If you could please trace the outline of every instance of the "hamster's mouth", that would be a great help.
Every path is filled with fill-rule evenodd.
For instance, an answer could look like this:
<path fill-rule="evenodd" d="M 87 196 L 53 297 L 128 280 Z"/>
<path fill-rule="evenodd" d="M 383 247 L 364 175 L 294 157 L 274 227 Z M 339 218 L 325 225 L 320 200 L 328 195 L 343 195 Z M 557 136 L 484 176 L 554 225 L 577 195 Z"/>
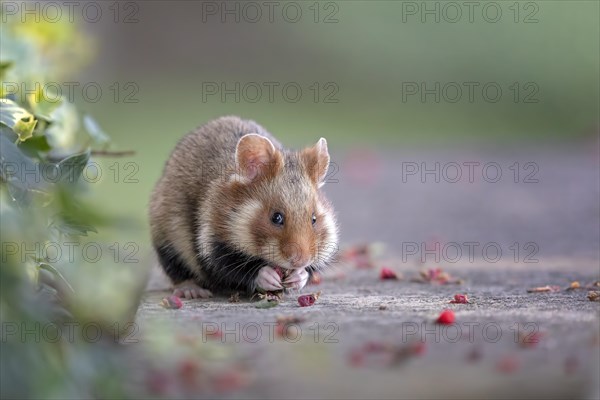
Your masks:
<path fill-rule="evenodd" d="M 281 280 L 284 280 L 291 272 L 292 274 L 292 270 L 282 267 L 278 265 L 272 264 L 272 268 L 276 271 L 279 276 Z"/>

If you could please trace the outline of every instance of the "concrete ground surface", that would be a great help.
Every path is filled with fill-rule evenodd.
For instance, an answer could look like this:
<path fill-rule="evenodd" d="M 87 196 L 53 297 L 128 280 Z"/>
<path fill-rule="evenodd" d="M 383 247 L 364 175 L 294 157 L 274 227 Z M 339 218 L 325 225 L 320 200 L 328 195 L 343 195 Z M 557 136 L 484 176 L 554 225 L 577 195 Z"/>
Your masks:
<path fill-rule="evenodd" d="M 296 294 L 288 294 L 276 308 L 260 309 L 248 297 L 232 304 L 226 296 L 203 300 L 186 300 L 182 309 L 166 310 L 158 304 L 167 293 L 161 278 L 155 279 L 136 314 L 143 340 L 152 340 L 155 325 L 184 336 L 201 337 L 204 344 L 223 348 L 249 363 L 247 384 L 240 388 L 204 396 L 255 398 L 600 398 L 600 303 L 588 300 L 588 288 L 565 290 L 574 281 L 585 287 L 600 279 L 599 257 L 600 227 L 597 145 L 560 150 L 555 149 L 443 151 L 437 152 L 412 150 L 400 155 L 365 149 L 343 153 L 339 158 L 338 182 L 326 185 L 340 221 L 342 244 L 384 242 L 386 248 L 371 259 L 373 267 L 359 267 L 353 258 L 335 263 L 319 285 L 308 285 L 302 293 L 322 291 L 314 307 L 299 308 Z M 450 169 L 465 162 L 496 163 L 504 178 L 494 182 L 492 171 L 482 179 L 481 168 L 472 183 L 464 177 L 456 181 Z M 415 282 L 420 270 L 438 267 L 462 281 L 461 285 Z M 437 316 L 446 308 L 454 310 L 457 319 L 453 325 L 435 324 Z M 413 175 L 415 165 L 433 170 L 440 163 L 440 183 L 433 176 Z M 388 267 L 399 274 L 400 280 L 380 280 L 380 268 Z M 273 324 L 283 316 L 301 319 L 281 331 Z M 456 293 L 467 293 L 470 304 L 448 304 Z M 557 292 L 527 293 L 527 289 L 557 284 Z M 200 394 L 174 389 L 173 397 L 194 397 Z M 532 174 L 537 181 L 523 182 L 523 175 Z M 220 335 L 206 336 L 218 328 Z"/>

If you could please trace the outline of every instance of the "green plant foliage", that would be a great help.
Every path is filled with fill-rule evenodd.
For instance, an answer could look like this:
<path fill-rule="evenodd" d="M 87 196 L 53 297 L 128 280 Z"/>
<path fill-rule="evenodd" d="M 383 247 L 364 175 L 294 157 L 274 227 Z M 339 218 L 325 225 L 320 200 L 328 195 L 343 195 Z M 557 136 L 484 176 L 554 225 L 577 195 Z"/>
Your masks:
<path fill-rule="evenodd" d="M 111 324 L 130 322 L 140 295 L 139 284 L 132 279 L 136 272 L 105 262 L 95 266 L 93 275 L 80 254 L 69 250 L 88 241 L 110 219 L 88 206 L 84 200 L 85 194 L 93 189 L 81 176 L 90 161 L 93 145 L 109 146 L 110 139 L 95 120 L 78 112 L 76 106 L 61 98 L 51 98 L 41 91 L 25 95 L 17 92 L 0 93 L 0 198 L 2 250 L 0 273 L 0 306 L 2 327 L 9 330 L 2 342 L 0 373 L 2 398 L 52 398 L 125 397 L 123 382 L 107 379 L 123 374 L 124 363 L 119 351 L 114 351 L 116 329 L 93 343 L 82 339 L 80 327 L 87 322 L 97 323 L 104 333 Z M 68 52 L 66 47 L 80 42 L 72 24 L 20 23 L 16 21 L 2 26 L 0 70 L 0 80 L 28 87 L 44 86 L 45 79 L 54 79 L 70 70 L 71 59 L 57 56 Z M 57 340 L 51 340 L 53 329 L 66 321 L 76 327 L 71 337 L 63 335 Z M 111 307 L 99 309 L 98 302 L 112 300 Z M 22 329 L 28 329 L 32 336 L 23 336 Z M 55 249 L 61 257 L 52 254 L 48 249 Z M 56 39 L 48 43 L 48 36 Z"/>
<path fill-rule="evenodd" d="M 20 141 L 24 141 L 28 139 L 33 135 L 33 131 L 38 121 L 34 118 L 33 114 L 20 107 L 13 101 L 9 99 L 3 98 L 0 101 L 0 123 L 13 130 L 13 131 L 18 137 Z"/>

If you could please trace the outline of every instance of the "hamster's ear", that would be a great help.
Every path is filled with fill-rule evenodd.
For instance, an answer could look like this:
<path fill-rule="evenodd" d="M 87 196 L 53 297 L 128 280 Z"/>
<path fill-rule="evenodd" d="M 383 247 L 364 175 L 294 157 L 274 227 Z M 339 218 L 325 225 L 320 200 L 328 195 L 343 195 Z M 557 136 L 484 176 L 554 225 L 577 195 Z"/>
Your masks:
<path fill-rule="evenodd" d="M 304 162 L 307 171 L 312 181 L 319 187 L 324 185 L 330 161 L 330 157 L 328 151 L 327 142 L 325 138 L 320 138 L 318 142 L 313 146 L 305 149 L 301 152 L 301 156 Z"/>
<path fill-rule="evenodd" d="M 273 170 L 276 166 L 279 160 L 277 151 L 275 147 L 269 139 L 263 136 L 253 133 L 242 136 L 237 143 L 235 155 L 236 162 L 239 169 L 239 174 L 248 181 L 252 181 L 261 175 Z"/>

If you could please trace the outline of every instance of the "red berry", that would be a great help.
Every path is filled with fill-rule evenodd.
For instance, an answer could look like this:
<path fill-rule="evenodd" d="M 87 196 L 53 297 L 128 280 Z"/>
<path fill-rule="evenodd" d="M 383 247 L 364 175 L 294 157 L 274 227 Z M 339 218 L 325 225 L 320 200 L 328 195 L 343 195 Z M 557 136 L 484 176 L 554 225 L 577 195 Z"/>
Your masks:
<path fill-rule="evenodd" d="M 387 279 L 393 280 L 397 280 L 398 278 L 395 272 L 388 268 L 382 268 L 381 272 L 380 273 L 380 279 L 383 280 L 389 280 Z"/>
<path fill-rule="evenodd" d="M 318 293 L 309 294 L 298 297 L 298 302 L 301 307 L 304 307 L 311 306 L 315 303 L 318 298 L 320 294 L 320 292 L 316 292 Z"/>
<path fill-rule="evenodd" d="M 440 324 L 453 324 L 455 321 L 455 315 L 453 311 L 448 309 L 446 309 L 440 314 L 436 322 Z"/>
<path fill-rule="evenodd" d="M 315 299 L 314 296 L 310 295 L 303 295 L 298 298 L 298 302 L 301 307 L 311 306 L 315 303 Z"/>
<path fill-rule="evenodd" d="M 443 272 L 441 268 L 437 267 L 437 268 L 428 270 L 429 279 L 431 280 L 435 280 L 439 278 L 439 277 L 442 273 Z"/>
<path fill-rule="evenodd" d="M 279 266 L 275 266 L 274 268 L 275 272 L 279 275 L 280 279 L 283 279 L 284 275 L 284 273 L 283 268 Z"/>
<path fill-rule="evenodd" d="M 469 302 L 468 296 L 465 294 L 455 294 L 454 299 L 449 302 L 449 303 L 456 304 L 468 304 Z"/>

